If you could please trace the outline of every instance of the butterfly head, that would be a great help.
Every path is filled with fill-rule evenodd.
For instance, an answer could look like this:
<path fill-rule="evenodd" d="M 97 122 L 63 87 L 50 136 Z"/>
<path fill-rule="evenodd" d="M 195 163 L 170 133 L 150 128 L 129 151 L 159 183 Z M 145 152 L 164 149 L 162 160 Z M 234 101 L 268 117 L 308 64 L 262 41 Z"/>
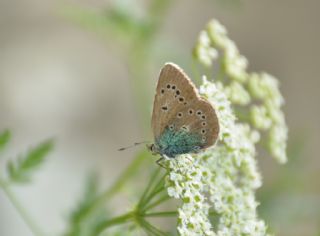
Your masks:
<path fill-rule="evenodd" d="M 154 144 L 148 144 L 147 147 L 147 149 L 151 151 L 152 155 L 156 155 L 160 153 L 160 151 L 158 147 Z"/>

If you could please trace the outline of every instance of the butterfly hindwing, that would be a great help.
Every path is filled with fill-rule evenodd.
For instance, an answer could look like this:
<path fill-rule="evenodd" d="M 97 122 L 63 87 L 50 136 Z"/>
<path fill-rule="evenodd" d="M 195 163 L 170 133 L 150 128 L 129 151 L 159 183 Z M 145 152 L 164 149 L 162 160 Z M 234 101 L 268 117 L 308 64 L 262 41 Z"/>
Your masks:
<path fill-rule="evenodd" d="M 173 148 L 175 152 L 187 153 L 208 147 L 214 144 L 214 143 L 217 138 L 219 130 L 218 120 L 214 109 L 210 103 L 199 96 L 195 87 L 192 82 L 182 70 L 176 65 L 172 63 L 167 63 L 161 70 L 155 96 L 152 118 L 152 126 L 155 140 L 160 142 L 161 140 L 172 144 L 167 148 Z M 168 135 L 168 130 L 170 131 L 170 135 Z"/>

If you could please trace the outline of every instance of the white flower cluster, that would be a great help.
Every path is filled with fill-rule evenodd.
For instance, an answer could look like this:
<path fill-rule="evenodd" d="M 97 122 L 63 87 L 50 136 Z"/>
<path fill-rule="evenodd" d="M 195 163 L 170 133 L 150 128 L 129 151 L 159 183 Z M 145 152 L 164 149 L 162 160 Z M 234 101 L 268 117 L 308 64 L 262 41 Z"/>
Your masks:
<path fill-rule="evenodd" d="M 207 66 L 211 66 L 212 64 L 213 59 L 216 59 L 218 56 L 218 51 L 214 48 L 211 45 L 210 39 L 208 33 L 205 31 L 201 31 L 199 37 L 197 45 L 195 48 L 194 53 L 196 55 L 198 55 L 199 59 L 204 64 Z"/>
<path fill-rule="evenodd" d="M 264 130 L 269 130 L 269 135 L 268 140 L 269 150 L 274 157 L 280 162 L 282 163 L 286 162 L 287 158 L 286 153 L 286 145 L 287 141 L 288 131 L 285 121 L 284 115 L 281 109 L 283 104 L 284 104 L 284 100 L 279 90 L 278 81 L 272 76 L 266 73 L 261 73 L 260 75 L 256 74 L 250 75 L 250 79 L 248 81 L 248 90 L 253 98 L 260 102 L 260 105 L 255 105 L 251 106 L 250 114 L 252 123 L 257 129 Z"/>
<path fill-rule="evenodd" d="M 214 104 L 220 123 L 220 137 L 219 144 L 215 147 L 206 151 L 200 158 L 202 165 L 208 167 L 215 177 L 208 180 L 210 199 L 212 203 L 212 209 L 219 217 L 216 231 L 217 235 L 266 235 L 266 227 L 263 221 L 258 219 L 256 212 L 257 203 L 255 200 L 255 189 L 261 186 L 261 178 L 256 166 L 255 153 L 255 143 L 259 141 L 260 136 L 258 132 L 251 129 L 249 125 L 244 123 L 236 123 L 233 114 L 230 104 L 227 97 L 223 92 L 222 84 L 218 83 L 218 87 L 205 79 L 200 89 L 200 93 L 208 98 L 208 100 Z"/>
<path fill-rule="evenodd" d="M 239 52 L 234 42 L 228 38 L 226 29 L 218 22 L 214 20 L 208 24 L 207 29 L 201 32 L 200 37 L 194 51 L 196 58 L 206 66 L 211 66 L 214 60 L 220 60 L 223 76 L 213 83 L 204 78 L 203 83 L 200 88 L 200 94 L 211 102 L 216 110 L 220 126 L 219 140 L 215 146 L 201 153 L 192 155 L 182 155 L 172 160 L 167 160 L 171 170 L 166 180 L 167 191 L 170 196 L 182 200 L 182 204 L 178 210 L 178 232 L 182 235 L 214 235 L 223 236 L 246 235 L 260 236 L 268 235 L 266 225 L 257 215 L 256 209 L 258 205 L 255 199 L 255 190 L 260 187 L 262 183 L 260 174 L 257 168 L 256 157 L 256 144 L 268 133 L 268 143 L 271 154 L 282 163 L 286 161 L 286 151 L 287 129 L 281 108 L 284 102 L 279 90 L 277 80 L 270 75 L 263 73 L 259 74 L 247 72 L 248 61 Z M 243 113 L 238 115 L 238 110 Z"/>
<path fill-rule="evenodd" d="M 283 113 L 281 109 L 284 103 L 284 100 L 280 93 L 278 81 L 272 76 L 266 73 L 247 73 L 248 60 L 240 54 L 236 45 L 232 40 L 228 38 L 227 31 L 224 26 L 215 20 L 211 20 L 208 24 L 206 29 L 201 32 L 199 39 L 196 45 L 194 55 L 200 62 L 206 66 L 211 66 L 214 60 L 220 60 L 221 68 L 220 74 L 223 73 L 223 84 L 224 92 L 233 105 L 245 107 L 250 110 L 245 115 L 245 120 L 249 117 L 251 125 L 262 133 L 268 133 L 268 144 L 270 153 L 280 162 L 283 163 L 287 161 L 286 152 L 287 133 L 288 132 Z M 207 56 L 213 51 L 215 51 L 215 57 Z M 243 119 L 240 115 L 239 120 Z"/>
<path fill-rule="evenodd" d="M 181 236 L 215 235 L 208 217 L 210 206 L 204 195 L 207 187 L 207 179 L 211 177 L 211 171 L 204 166 L 200 165 L 196 159 L 193 159 L 191 155 L 186 154 L 177 157 L 173 160 L 168 160 L 171 171 L 167 177 L 166 181 L 167 189 L 169 196 L 182 200 L 182 205 L 178 210 L 178 216 L 179 220 L 178 225 L 178 231 Z"/>
<path fill-rule="evenodd" d="M 266 227 L 263 221 L 258 219 L 256 212 L 257 203 L 254 196 L 255 189 L 261 186 L 261 179 L 256 167 L 255 154 L 255 144 L 259 139 L 259 133 L 251 130 L 247 124 L 237 124 L 231 108 L 231 104 L 224 93 L 220 84 L 220 89 L 214 84 L 205 79 L 200 89 L 200 93 L 215 105 L 220 124 L 219 144 L 216 147 L 209 149 L 203 153 L 194 155 L 182 155 L 169 162 L 171 171 L 166 180 L 168 194 L 174 198 L 178 198 L 182 200 L 182 205 L 179 209 L 179 221 L 178 230 L 181 235 L 217 235 L 221 236 L 242 235 L 266 235 Z M 216 217 L 216 223 L 213 222 L 213 213 Z"/>

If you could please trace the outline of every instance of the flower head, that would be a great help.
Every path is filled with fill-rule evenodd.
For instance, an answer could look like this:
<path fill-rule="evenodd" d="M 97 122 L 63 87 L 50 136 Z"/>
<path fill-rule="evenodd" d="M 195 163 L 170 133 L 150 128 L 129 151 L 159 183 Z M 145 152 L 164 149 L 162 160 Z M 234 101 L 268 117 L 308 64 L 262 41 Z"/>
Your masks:
<path fill-rule="evenodd" d="M 168 160 L 171 171 L 166 180 L 168 195 L 181 200 L 182 204 L 178 211 L 178 230 L 181 235 L 217 235 L 221 236 L 242 235 L 268 235 L 266 223 L 258 217 L 256 210 L 258 203 L 255 199 L 255 190 L 262 185 L 261 176 L 257 167 L 256 154 L 257 156 L 256 145 L 261 139 L 261 132 L 268 132 L 269 152 L 281 162 L 286 162 L 286 153 L 287 127 L 285 123 L 284 115 L 281 109 L 284 101 L 279 89 L 279 83 L 274 77 L 266 73 L 247 73 L 248 60 L 240 54 L 234 42 L 228 38 L 227 31 L 218 21 L 212 20 L 200 34 L 195 50 L 196 59 L 205 66 L 211 66 L 214 60 L 220 61 L 222 76 L 220 75 L 216 81 L 212 82 L 204 78 L 199 90 L 201 95 L 211 102 L 216 111 L 219 120 L 220 132 L 217 144 L 201 153 L 192 155 L 182 155 L 173 160 Z M 216 224 L 212 224 L 212 214 L 216 219 Z M 238 115 L 241 110 L 243 117 Z"/>

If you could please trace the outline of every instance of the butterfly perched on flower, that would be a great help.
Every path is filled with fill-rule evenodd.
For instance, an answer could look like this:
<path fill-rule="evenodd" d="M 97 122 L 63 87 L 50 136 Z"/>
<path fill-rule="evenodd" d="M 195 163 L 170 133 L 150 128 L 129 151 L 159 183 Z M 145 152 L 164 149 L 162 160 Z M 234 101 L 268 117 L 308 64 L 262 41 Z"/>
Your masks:
<path fill-rule="evenodd" d="M 152 119 L 152 128 L 154 136 L 154 143 L 146 146 L 155 154 L 172 158 L 178 155 L 188 153 L 196 153 L 211 146 L 216 142 L 219 132 L 219 122 L 214 108 L 210 102 L 200 96 L 195 86 L 192 82 L 179 66 L 172 63 L 167 63 L 161 70 L 156 90 L 153 108 Z M 162 157 L 157 163 L 163 159 Z"/>

